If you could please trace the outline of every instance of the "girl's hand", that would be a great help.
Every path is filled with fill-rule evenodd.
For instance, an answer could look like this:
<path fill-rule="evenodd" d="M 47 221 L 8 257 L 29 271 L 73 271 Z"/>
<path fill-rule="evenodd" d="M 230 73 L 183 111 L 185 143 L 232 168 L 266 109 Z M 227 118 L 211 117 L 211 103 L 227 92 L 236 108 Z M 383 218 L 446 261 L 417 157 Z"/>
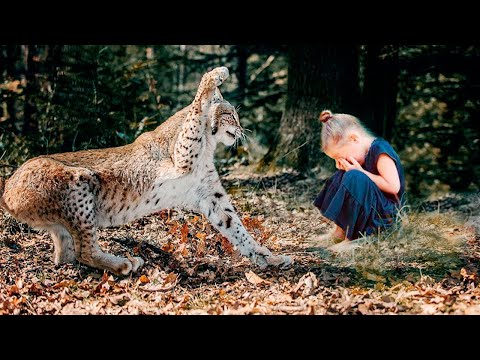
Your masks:
<path fill-rule="evenodd" d="M 354 170 L 358 170 L 363 171 L 363 170 L 362 166 L 352 157 L 350 155 L 347 159 L 349 160 L 343 159 L 342 158 L 338 160 L 340 164 L 343 168 L 345 171 Z"/>
<path fill-rule="evenodd" d="M 344 170 L 343 165 L 341 165 L 340 160 L 341 159 L 336 160 L 338 159 L 335 159 L 335 165 L 338 170 L 342 170 L 345 171 L 345 168 Z"/>

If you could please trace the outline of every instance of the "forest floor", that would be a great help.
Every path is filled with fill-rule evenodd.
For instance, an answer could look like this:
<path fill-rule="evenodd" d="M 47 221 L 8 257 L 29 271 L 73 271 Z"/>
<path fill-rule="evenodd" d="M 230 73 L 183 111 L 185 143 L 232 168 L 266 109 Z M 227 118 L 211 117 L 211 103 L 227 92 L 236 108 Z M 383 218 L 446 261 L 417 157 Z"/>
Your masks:
<path fill-rule="evenodd" d="M 245 225 L 255 239 L 276 253 L 289 254 L 295 261 L 288 269 L 260 269 L 241 256 L 214 230 L 203 216 L 185 211 L 161 211 L 124 226 L 100 230 L 99 241 L 104 250 L 120 256 L 139 255 L 145 260 L 145 266 L 130 276 L 119 276 L 80 264 L 55 266 L 53 262 L 53 243 L 47 233 L 34 230 L 0 213 L 0 314 L 309 314 L 480 314 L 480 289 L 478 273 L 480 268 L 479 196 L 451 195 L 405 212 L 398 227 L 387 233 L 361 240 L 359 248 L 338 254 L 328 251 L 329 244 L 315 241 L 316 237 L 326 232 L 331 225 L 322 218 L 311 203 L 322 186 L 323 177 L 306 178 L 289 171 L 267 176 L 254 175 L 242 168 L 222 175 L 222 181 Z"/>

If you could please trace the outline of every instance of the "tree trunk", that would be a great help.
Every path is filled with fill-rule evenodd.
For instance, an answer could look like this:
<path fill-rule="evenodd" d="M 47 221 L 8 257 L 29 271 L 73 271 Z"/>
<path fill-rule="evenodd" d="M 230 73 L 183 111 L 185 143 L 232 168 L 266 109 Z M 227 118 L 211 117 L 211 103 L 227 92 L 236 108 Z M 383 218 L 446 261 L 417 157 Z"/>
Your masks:
<path fill-rule="evenodd" d="M 280 121 L 278 134 L 269 151 L 261 162 L 259 167 L 268 166 L 288 166 L 303 172 L 308 170 L 317 165 L 322 155 L 320 148 L 320 133 L 321 127 L 318 118 L 321 111 L 327 109 L 342 113 L 356 113 L 359 106 L 358 102 L 359 92 L 358 69 L 359 65 L 358 50 L 356 46 L 334 46 L 296 45 L 289 48 L 288 88 L 285 110 Z"/>
<path fill-rule="evenodd" d="M 2 125 L 5 130 L 10 131 L 15 134 L 19 134 L 16 126 L 17 118 L 17 110 L 15 106 L 17 100 L 19 96 L 15 93 L 11 92 L 6 92 L 4 97 L 5 103 L 5 113 L 2 115 L 6 118 Z M 5 62 L 1 64 L 5 67 L 1 71 L 1 73 L 4 73 L 5 77 L 2 82 L 6 80 L 6 81 L 11 82 L 11 81 L 20 80 L 19 74 L 17 72 L 16 66 L 16 62 L 19 58 L 18 49 L 18 45 L 6 45 L 5 54 Z"/>
<path fill-rule="evenodd" d="M 390 142 L 395 122 L 397 110 L 396 103 L 398 87 L 398 47 L 394 46 L 367 45 L 366 52 L 365 76 L 363 94 L 363 107 L 360 118 L 374 134 L 381 136 Z"/>
<path fill-rule="evenodd" d="M 38 95 L 38 89 L 36 75 L 38 72 L 38 67 L 39 61 L 37 51 L 37 46 L 33 45 L 24 45 L 22 47 L 23 51 L 26 81 L 24 113 L 22 134 L 26 136 L 34 134 L 38 131 L 38 121 L 35 103 L 35 99 Z"/>
<path fill-rule="evenodd" d="M 247 51 L 246 46 L 242 45 L 237 45 L 236 48 L 237 68 L 236 75 L 238 79 L 238 103 L 243 104 L 245 97 L 245 92 L 247 84 L 247 61 L 248 55 Z"/>
<path fill-rule="evenodd" d="M 185 74 L 186 62 L 188 61 L 187 46 L 185 45 L 179 45 L 182 59 L 183 60 L 178 62 L 177 69 L 177 90 L 180 94 L 184 91 L 185 79 Z"/>

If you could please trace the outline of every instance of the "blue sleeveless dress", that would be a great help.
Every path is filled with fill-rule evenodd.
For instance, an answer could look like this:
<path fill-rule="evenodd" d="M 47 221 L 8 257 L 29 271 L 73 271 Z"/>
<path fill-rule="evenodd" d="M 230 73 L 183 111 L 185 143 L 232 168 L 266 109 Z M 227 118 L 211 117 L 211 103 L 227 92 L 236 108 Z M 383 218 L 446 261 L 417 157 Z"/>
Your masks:
<path fill-rule="evenodd" d="M 384 153 L 394 160 L 400 179 L 400 190 L 395 196 L 381 191 L 373 181 L 366 175 L 358 170 L 343 171 L 339 170 L 331 177 L 326 182 L 313 204 L 319 209 L 322 215 L 331 220 L 345 231 L 348 239 L 353 240 L 366 235 L 376 234 L 379 228 L 387 228 L 393 225 L 397 212 L 406 202 L 404 171 L 399 156 L 388 142 L 381 138 L 376 138 L 372 143 L 366 157 L 365 162 L 362 167 L 371 174 L 380 175 L 376 165 L 380 155 Z"/>

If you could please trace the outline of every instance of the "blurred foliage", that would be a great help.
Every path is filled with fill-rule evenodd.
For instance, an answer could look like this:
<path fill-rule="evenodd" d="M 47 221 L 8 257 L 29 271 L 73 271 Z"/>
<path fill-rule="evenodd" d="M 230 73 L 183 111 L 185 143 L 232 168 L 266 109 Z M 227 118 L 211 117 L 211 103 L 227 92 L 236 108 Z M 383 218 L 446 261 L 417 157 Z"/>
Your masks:
<path fill-rule="evenodd" d="M 282 47 L 273 47 L 248 45 L 242 46 L 207 45 L 203 46 L 177 45 L 95 45 L 91 46 L 69 45 L 1 45 L 0 50 L 0 150 L 3 163 L 18 165 L 31 157 L 41 154 L 124 145 L 131 142 L 143 132 L 154 129 L 169 117 L 192 101 L 202 75 L 215 66 L 224 65 L 230 68 L 232 77 L 222 86 L 223 95 L 235 106 L 240 105 L 243 126 L 250 130 L 252 151 L 246 146 L 233 150 L 223 150 L 226 156 L 261 152 L 274 134 L 275 119 L 280 119 L 286 84 L 286 61 Z M 245 66 L 243 82 L 238 79 L 238 69 L 242 61 Z M 30 103 L 35 105 L 33 111 L 27 112 Z M 2 173 L 10 173 L 11 168 L 3 168 Z"/>
<path fill-rule="evenodd" d="M 216 66 L 224 65 L 230 68 L 231 77 L 221 88 L 224 97 L 239 109 L 242 125 L 249 130 L 249 142 L 234 149 L 219 148 L 219 161 L 228 164 L 235 162 L 245 164 L 258 160 L 266 153 L 278 130 L 286 99 L 288 59 L 288 46 L 274 45 L 237 45 L 0 45 L 0 175 L 9 175 L 14 168 L 29 158 L 41 154 L 125 145 L 144 132 L 154 129 L 174 113 L 190 103 L 195 93 L 202 74 Z M 403 160 L 408 178 L 408 190 L 416 197 L 425 197 L 433 192 L 453 190 L 479 190 L 479 145 L 478 118 L 480 103 L 480 82 L 477 65 L 480 58 L 480 48 L 471 46 L 424 45 L 399 47 L 398 112 L 392 142 Z"/>
<path fill-rule="evenodd" d="M 403 47 L 400 51 L 400 85 L 397 100 L 400 109 L 394 134 L 394 142 L 405 165 L 409 190 L 413 195 L 421 198 L 440 194 L 449 191 L 469 191 L 478 192 L 480 185 L 480 163 L 479 159 L 480 141 L 478 121 L 480 112 L 480 73 L 478 67 L 480 59 L 480 48 L 471 46 L 423 45 L 425 46 Z"/>

